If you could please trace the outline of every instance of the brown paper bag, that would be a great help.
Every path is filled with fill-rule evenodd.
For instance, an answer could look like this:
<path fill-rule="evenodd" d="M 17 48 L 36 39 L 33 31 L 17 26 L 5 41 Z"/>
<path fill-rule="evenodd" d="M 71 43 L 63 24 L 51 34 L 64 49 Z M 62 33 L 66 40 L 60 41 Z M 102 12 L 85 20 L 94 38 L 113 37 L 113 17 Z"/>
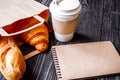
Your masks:
<path fill-rule="evenodd" d="M 1 0 L 0 7 L 0 22 L 1 20 L 0 25 L 0 35 L 3 36 L 10 36 L 19 34 L 32 29 L 38 26 L 39 25 L 43 24 L 46 19 L 47 21 L 48 15 L 48 7 L 45 6 L 33 0 L 9 0 L 11 1 L 7 0 L 3 0 L 2 2 Z M 17 23 L 15 22 L 24 23 L 30 23 L 28 22 L 24 22 L 30 18 L 32 18 L 36 19 L 36 23 L 33 25 L 28 27 L 22 26 L 24 25 L 20 26 L 13 26 Z M 44 12 L 44 16 L 43 14 Z"/>
<path fill-rule="evenodd" d="M 39 3 L 34 0 L 2 0 L 0 3 L 0 36 L 13 36 L 24 32 L 32 29 L 42 24 L 46 21 L 48 20 L 48 7 L 44 6 L 44 5 Z M 32 52 L 31 52 L 26 55 L 25 54 L 25 59 L 27 59 L 41 52 L 38 51 L 36 50 Z M 14 40 L 16 40 L 18 45 L 23 43 L 17 39 Z M 34 19 L 34 24 L 32 21 L 32 24 L 30 23 L 31 19 Z"/>

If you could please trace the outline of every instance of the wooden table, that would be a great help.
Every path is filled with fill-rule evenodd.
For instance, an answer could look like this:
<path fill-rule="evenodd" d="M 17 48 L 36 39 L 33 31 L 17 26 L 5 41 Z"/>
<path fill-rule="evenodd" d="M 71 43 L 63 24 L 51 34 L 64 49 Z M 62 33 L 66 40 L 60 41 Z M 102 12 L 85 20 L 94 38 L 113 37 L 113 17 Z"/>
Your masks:
<path fill-rule="evenodd" d="M 33 57 L 27 60 L 26 59 L 27 68 L 26 72 L 22 80 L 57 80 L 56 76 L 55 69 L 51 53 L 51 46 L 56 45 L 69 44 L 80 43 L 91 42 L 100 41 L 104 41 L 108 40 L 112 41 L 118 52 L 120 53 L 120 4 L 120 0 L 82 0 L 80 1 L 83 7 L 83 9 L 80 16 L 75 34 L 73 40 L 72 40 L 69 42 L 63 43 L 56 40 L 52 31 L 50 34 L 50 39 L 49 46 L 48 50 Z M 107 76 L 91 79 L 92 80 L 120 80 L 120 75 L 116 75 L 112 76 Z M 28 52 L 34 48 L 29 46 L 30 45 L 24 44 L 26 45 L 21 46 L 22 51 Z M 35 0 L 47 6 L 49 6 L 51 0 Z M 0 80 L 5 80 L 3 76 L 0 73 Z M 25 48 L 22 47 L 29 47 L 28 51 L 27 49 L 26 51 Z M 49 19 L 50 25 L 51 23 L 51 19 Z"/>

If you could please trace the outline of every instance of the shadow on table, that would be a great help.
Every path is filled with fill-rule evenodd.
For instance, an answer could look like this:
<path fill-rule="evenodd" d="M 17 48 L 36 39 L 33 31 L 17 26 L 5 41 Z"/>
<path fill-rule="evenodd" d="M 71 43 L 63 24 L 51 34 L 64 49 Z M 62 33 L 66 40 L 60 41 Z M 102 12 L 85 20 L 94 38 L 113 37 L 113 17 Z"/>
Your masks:
<path fill-rule="evenodd" d="M 71 43 L 80 43 L 91 42 L 95 41 L 93 38 L 82 34 L 75 33 L 73 39 L 72 38 Z"/>

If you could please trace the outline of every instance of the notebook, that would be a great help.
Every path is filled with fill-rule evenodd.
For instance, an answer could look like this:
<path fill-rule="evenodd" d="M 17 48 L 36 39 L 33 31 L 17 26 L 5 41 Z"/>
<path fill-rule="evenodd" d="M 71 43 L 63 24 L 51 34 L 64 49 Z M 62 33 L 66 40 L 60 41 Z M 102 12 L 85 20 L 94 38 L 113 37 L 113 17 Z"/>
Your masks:
<path fill-rule="evenodd" d="M 103 41 L 101 42 L 96 42 L 84 43 L 74 44 L 66 45 L 52 46 L 52 54 L 56 70 L 58 80 L 62 80 L 77 79 L 81 79 L 94 77 L 113 74 L 117 74 L 120 73 L 120 57 L 113 44 L 109 41 Z"/>

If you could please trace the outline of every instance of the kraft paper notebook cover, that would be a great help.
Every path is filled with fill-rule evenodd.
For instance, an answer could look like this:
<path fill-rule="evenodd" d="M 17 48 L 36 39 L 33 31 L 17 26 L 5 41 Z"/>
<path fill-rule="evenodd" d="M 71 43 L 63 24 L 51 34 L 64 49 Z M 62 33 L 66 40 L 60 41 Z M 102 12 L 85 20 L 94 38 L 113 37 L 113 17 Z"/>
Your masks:
<path fill-rule="evenodd" d="M 75 79 L 86 78 L 99 76 L 113 74 L 120 73 L 120 57 L 118 53 L 111 42 L 109 41 L 105 41 L 101 42 L 93 42 L 89 43 L 75 44 L 65 45 L 53 46 L 52 49 L 52 53 L 56 70 L 57 75 L 58 79 L 59 80 L 64 80 Z"/>

